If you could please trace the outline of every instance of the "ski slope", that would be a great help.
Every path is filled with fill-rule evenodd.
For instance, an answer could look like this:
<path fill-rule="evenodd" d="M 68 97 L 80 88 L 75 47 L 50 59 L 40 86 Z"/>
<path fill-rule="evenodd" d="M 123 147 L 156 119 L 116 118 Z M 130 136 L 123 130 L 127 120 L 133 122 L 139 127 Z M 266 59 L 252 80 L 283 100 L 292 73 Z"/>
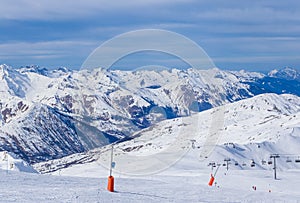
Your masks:
<path fill-rule="evenodd" d="M 226 172 L 225 168 L 221 168 L 216 177 L 217 186 L 208 187 L 207 183 L 209 179 L 209 171 L 185 171 L 185 173 L 181 173 L 170 175 L 157 175 L 141 177 L 126 177 L 115 175 L 115 193 L 106 191 L 107 181 L 106 177 L 92 178 L 68 177 L 63 176 L 43 175 L 14 172 L 7 173 L 0 169 L 0 202 L 100 202 L 120 202 L 124 203 L 141 202 L 237 202 L 298 202 L 300 198 L 300 194 L 297 187 L 300 183 L 299 175 L 300 171 L 290 171 L 280 172 L 280 180 L 273 180 L 271 172 L 258 170 L 252 171 L 230 170 Z M 256 190 L 253 190 L 252 186 L 256 186 Z"/>

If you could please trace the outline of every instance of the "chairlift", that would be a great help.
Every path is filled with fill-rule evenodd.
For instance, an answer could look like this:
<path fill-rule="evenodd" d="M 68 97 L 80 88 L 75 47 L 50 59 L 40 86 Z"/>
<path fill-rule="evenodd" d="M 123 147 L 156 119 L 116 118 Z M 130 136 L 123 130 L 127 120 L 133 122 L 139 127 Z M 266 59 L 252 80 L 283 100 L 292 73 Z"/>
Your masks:
<path fill-rule="evenodd" d="M 250 166 L 252 167 L 255 167 L 255 163 L 253 159 Z"/>
<path fill-rule="evenodd" d="M 268 165 L 270 165 L 274 163 L 270 160 L 269 162 L 268 160 Z"/>
<path fill-rule="evenodd" d="M 261 161 L 262 165 L 266 165 L 266 161 L 264 160 Z"/>
<path fill-rule="evenodd" d="M 195 145 L 196 140 L 192 139 L 194 140 L 190 140 L 192 144 L 192 148 L 195 149 L 196 148 Z"/>
<path fill-rule="evenodd" d="M 216 163 L 215 162 L 211 162 L 207 165 L 210 166 L 212 171 L 213 171 L 216 166 Z"/>
<path fill-rule="evenodd" d="M 290 160 L 288 156 L 286 160 L 287 163 L 291 163 L 292 162 L 291 158 Z"/>
<path fill-rule="evenodd" d="M 239 165 L 238 162 L 235 162 L 235 166 L 238 166 Z"/>
<path fill-rule="evenodd" d="M 295 159 L 295 163 L 300 163 L 300 158 L 298 156 L 298 159 Z"/>
<path fill-rule="evenodd" d="M 207 165 L 210 166 L 215 167 L 216 163 L 215 165 L 215 162 L 211 162 Z"/>
<path fill-rule="evenodd" d="M 223 166 L 226 166 L 226 163 L 223 163 Z"/>
<path fill-rule="evenodd" d="M 242 166 L 246 166 L 246 163 L 243 163 Z"/>

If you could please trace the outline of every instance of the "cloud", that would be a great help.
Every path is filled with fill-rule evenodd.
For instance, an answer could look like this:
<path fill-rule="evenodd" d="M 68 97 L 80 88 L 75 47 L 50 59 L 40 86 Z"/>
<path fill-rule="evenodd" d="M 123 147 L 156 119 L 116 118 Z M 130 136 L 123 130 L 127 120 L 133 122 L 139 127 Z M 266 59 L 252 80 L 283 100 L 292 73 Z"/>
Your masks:
<path fill-rule="evenodd" d="M 116 14 L 121 11 L 122 12 L 126 11 L 127 12 L 137 11 L 143 8 L 145 9 L 151 7 L 158 7 L 171 4 L 180 4 L 189 2 L 191 1 L 177 0 L 142 0 L 144 1 L 137 0 L 123 1 L 119 0 L 115 1 L 97 0 L 63 0 L 65 1 L 57 0 L 51 0 L 53 1 L 43 0 L 36 1 L 34 0 L 12 0 L 8 1 L 2 0 L 0 10 L 0 19 L 23 20 L 47 20 L 70 19 L 76 19 L 101 15 L 103 13 L 112 12 Z"/>
<path fill-rule="evenodd" d="M 260 56 L 256 55 L 258 56 L 252 56 L 240 57 L 242 56 L 236 57 L 215 57 L 214 60 L 216 62 L 222 62 L 239 63 L 250 63 L 254 61 L 257 62 L 261 63 L 272 62 L 285 61 L 294 60 L 292 61 L 299 60 L 300 60 L 300 56 Z"/>
<path fill-rule="evenodd" d="M 33 64 L 42 65 L 46 66 L 50 68 L 60 66 L 65 66 L 73 68 L 79 68 L 85 59 L 94 48 L 96 48 L 97 42 L 91 41 L 45 41 L 41 42 L 26 42 L 4 43 L 0 44 L 0 64 L 5 63 L 14 66 L 21 66 L 29 64 Z"/>
<path fill-rule="evenodd" d="M 255 55 L 253 56 L 239 56 L 233 57 L 235 56 L 223 57 L 212 57 L 215 63 L 218 64 L 222 64 L 222 68 L 224 69 L 235 70 L 240 70 L 242 69 L 250 71 L 269 71 L 275 69 L 275 68 L 292 67 L 300 71 L 299 64 L 300 57 L 298 55 L 292 56 L 265 56 Z"/>
<path fill-rule="evenodd" d="M 205 52 L 198 44 L 182 35 L 172 32 L 163 30 L 151 29 L 146 29 L 142 30 L 134 31 L 119 35 L 106 42 L 96 49 L 88 58 L 83 65 L 84 68 L 88 68 L 101 67 L 108 68 L 112 66 L 116 61 L 130 54 L 143 51 L 154 51 L 166 53 L 178 57 L 184 61 L 190 64 L 190 66 L 197 68 L 211 68 L 215 67 Z"/>
<path fill-rule="evenodd" d="M 288 48 L 289 52 L 290 51 L 296 52 L 299 51 L 300 43 L 300 37 L 276 37 L 278 36 L 271 37 L 273 36 L 265 37 L 255 36 L 251 37 L 233 36 L 234 37 L 229 37 L 225 38 L 217 37 L 206 38 L 205 41 L 207 43 L 216 45 L 221 44 L 224 49 L 230 48 L 239 47 L 239 49 L 243 48 L 243 47 L 249 51 L 251 48 L 251 51 L 256 52 L 274 53 L 275 52 L 281 53 L 283 51 Z"/>
<path fill-rule="evenodd" d="M 0 43 L 0 63 L 15 59 L 21 61 L 23 56 L 25 62 L 38 59 L 50 64 L 60 62 L 80 65 L 81 61 L 92 51 L 104 41 L 122 33 L 138 29 L 152 28 L 165 29 L 180 33 L 197 42 L 211 56 L 227 64 L 231 60 L 232 64 L 237 63 L 239 56 L 245 63 L 250 57 L 253 64 L 262 62 L 263 60 L 270 61 L 268 57 L 276 57 L 283 56 L 287 60 L 293 61 L 299 52 L 300 42 L 300 13 L 298 9 L 300 5 L 300 1 L 291 0 L 279 1 L 263 1 L 259 0 L 247 1 L 227 0 L 229 1 L 219 0 L 210 1 L 204 0 L 136 0 L 127 1 L 85 0 L 67 0 L 63 1 L 31 0 L 1 0 L 0 13 Z M 219 62 L 219 66 L 224 65 Z"/>
<path fill-rule="evenodd" d="M 280 10 L 268 7 L 258 7 L 248 8 L 240 7 L 238 8 L 218 8 L 218 9 L 206 12 L 202 12 L 198 14 L 197 13 L 197 18 L 204 19 L 215 20 L 219 20 L 231 22 L 255 23 L 261 24 L 272 23 L 279 23 L 283 21 L 300 21 L 299 16 L 300 18 L 300 15 L 298 11 L 288 10 Z"/>
<path fill-rule="evenodd" d="M 73 48 L 78 47 L 90 46 L 95 45 L 95 42 L 91 42 L 85 41 L 87 42 L 77 41 L 46 41 L 42 42 L 36 42 L 32 43 L 26 42 L 8 43 L 0 44 L 0 56 L 24 56 L 39 55 L 43 55 L 43 54 L 47 55 L 55 53 L 56 54 L 68 54 Z"/>

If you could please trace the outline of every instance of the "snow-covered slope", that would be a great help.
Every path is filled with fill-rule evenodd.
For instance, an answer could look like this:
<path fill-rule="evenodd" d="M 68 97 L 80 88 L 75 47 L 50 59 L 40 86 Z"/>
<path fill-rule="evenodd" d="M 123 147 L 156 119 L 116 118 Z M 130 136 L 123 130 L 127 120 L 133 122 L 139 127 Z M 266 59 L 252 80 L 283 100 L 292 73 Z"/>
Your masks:
<path fill-rule="evenodd" d="M 0 154 L 0 170 L 12 171 L 25 172 L 33 173 L 37 173 L 28 163 L 17 157 L 13 154 L 11 154 L 5 151 L 1 151 Z"/>
<path fill-rule="evenodd" d="M 21 74 L 19 71 L 15 70 L 10 67 L 6 65 L 0 65 L 0 88 L 1 96 L 6 96 L 8 95 L 15 96 L 23 98 L 25 97 L 26 91 L 30 86 L 30 81 L 26 74 Z"/>
<path fill-rule="evenodd" d="M 7 175 L 4 171 L 0 170 L 0 180 L 1 202 L 18 202 L 22 203 L 41 202 L 83 202 L 88 203 L 101 202 L 144 203 L 169 202 L 183 203 L 188 202 L 216 202 L 220 203 L 237 202 L 297 202 L 300 197 L 299 190 L 296 186 L 300 184 L 299 175 L 299 171 L 280 172 L 280 180 L 273 180 L 271 171 L 252 171 L 246 170 L 242 171 L 232 170 L 227 171 L 223 168 L 221 168 L 216 178 L 217 185 L 210 188 L 207 184 L 210 176 L 210 170 L 203 171 L 197 170 L 186 173 L 178 173 L 172 176 L 165 175 L 141 177 L 138 178 L 134 177 L 115 176 L 115 192 L 107 192 L 107 173 L 104 177 L 100 175 L 96 178 L 86 178 L 58 176 L 10 172 Z M 253 190 L 252 186 L 256 186 L 256 190 Z"/>
<path fill-rule="evenodd" d="M 257 167 L 266 168 L 261 160 L 267 160 L 272 153 L 290 154 L 295 160 L 300 153 L 299 147 L 300 141 L 300 136 L 299 132 L 300 124 L 300 97 L 292 95 L 288 95 L 264 94 L 230 104 L 224 105 L 224 125 L 222 129 L 219 129 L 219 137 L 215 143 L 209 142 L 215 140 L 210 140 L 212 129 L 216 124 L 213 118 L 217 113 L 217 109 L 213 109 L 192 115 L 191 117 L 177 118 L 164 121 L 158 123 L 154 126 L 150 127 L 136 133 L 134 139 L 129 141 L 123 142 L 115 145 L 114 150 L 116 165 L 116 171 L 127 174 L 142 175 L 161 171 L 176 163 L 180 160 L 183 162 L 180 167 L 184 167 L 185 163 L 194 162 L 194 166 L 200 167 L 197 164 L 200 160 L 203 168 L 211 161 L 223 162 L 224 158 L 229 157 L 236 162 L 240 164 L 235 167 L 242 167 L 243 162 L 248 164 L 246 168 L 250 168 L 250 164 L 252 159 L 257 163 Z M 99 166 L 109 166 L 110 157 L 110 147 L 103 147 L 86 153 L 78 154 L 49 162 L 36 164 L 35 168 L 42 173 L 46 172 L 55 171 L 59 169 L 65 170 L 68 175 L 77 174 L 78 168 L 82 176 L 86 170 L 91 172 L 99 170 Z M 206 153 L 207 145 L 212 145 L 213 153 Z M 287 167 L 284 158 L 281 163 L 282 167 Z M 195 140 L 192 149 L 190 139 Z M 291 168 L 298 167 L 297 164 L 291 164 Z"/>

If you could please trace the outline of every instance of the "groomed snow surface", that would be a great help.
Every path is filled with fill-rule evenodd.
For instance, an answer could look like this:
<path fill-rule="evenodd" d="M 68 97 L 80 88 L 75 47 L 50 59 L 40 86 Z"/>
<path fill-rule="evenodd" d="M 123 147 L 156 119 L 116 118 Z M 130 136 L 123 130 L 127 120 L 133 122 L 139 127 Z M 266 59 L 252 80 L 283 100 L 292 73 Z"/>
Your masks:
<path fill-rule="evenodd" d="M 199 202 L 299 202 L 300 198 L 299 186 L 300 182 L 300 170 L 296 163 L 291 163 L 292 168 L 283 167 L 279 167 L 277 174 L 277 180 L 274 180 L 272 165 L 268 165 L 263 169 L 257 166 L 252 169 L 250 166 L 244 167 L 235 166 L 233 161 L 229 166 L 229 171 L 223 164 L 223 155 L 228 149 L 227 145 L 220 147 L 216 147 L 214 152 L 209 156 L 208 160 L 200 161 L 197 157 L 199 150 L 196 148 L 191 150 L 178 162 L 167 169 L 157 174 L 150 175 L 130 176 L 113 171 L 115 182 L 115 192 L 112 193 L 107 190 L 107 177 L 110 171 L 98 162 L 93 162 L 82 165 L 76 165 L 47 174 L 28 173 L 16 170 L 12 170 L 10 167 L 6 168 L 6 160 L 2 161 L 3 168 L 0 171 L 0 202 L 109 202 Z M 217 172 L 213 186 L 208 186 L 210 174 L 215 172 L 217 168 L 212 169 L 206 162 L 212 159 L 222 164 Z M 277 163 L 282 166 L 281 162 L 285 162 L 285 159 L 279 158 Z M 239 148 L 243 146 L 235 146 Z"/>
<path fill-rule="evenodd" d="M 124 177 L 120 175 L 115 175 L 115 192 L 111 193 L 106 190 L 107 184 L 107 178 L 103 177 L 95 178 L 86 178 L 46 175 L 0 170 L 0 201 L 3 202 L 299 202 L 300 198 L 299 188 L 300 180 L 300 171 L 281 171 L 278 173 L 279 179 L 274 181 L 272 171 L 266 170 L 230 170 L 227 172 L 225 167 L 220 169 L 216 177 L 217 186 L 209 187 L 207 184 L 209 180 L 209 170 L 205 171 L 190 171 L 185 174 L 181 174 L 157 175 L 141 177 Z M 251 187 L 256 186 L 256 191 Z"/>

